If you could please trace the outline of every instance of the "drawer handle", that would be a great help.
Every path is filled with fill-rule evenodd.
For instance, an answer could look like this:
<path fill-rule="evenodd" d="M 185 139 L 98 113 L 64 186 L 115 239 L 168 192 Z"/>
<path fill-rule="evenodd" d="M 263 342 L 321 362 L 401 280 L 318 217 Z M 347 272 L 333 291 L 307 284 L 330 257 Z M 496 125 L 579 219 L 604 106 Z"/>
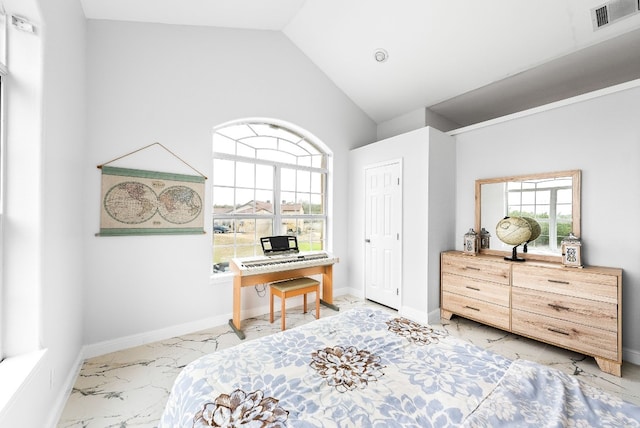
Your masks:
<path fill-rule="evenodd" d="M 480 309 L 466 305 L 465 308 L 466 308 L 476 311 L 478 311 L 479 313 Z"/>
<path fill-rule="evenodd" d="M 471 270 L 480 271 L 480 268 L 469 266 L 465 266 L 465 269 Z"/>
<path fill-rule="evenodd" d="M 571 283 L 567 281 L 562 281 L 558 280 L 548 279 L 548 282 L 561 284 L 565 284 L 567 285 Z"/>
<path fill-rule="evenodd" d="M 465 287 L 468 289 L 470 289 L 476 291 L 480 291 L 480 289 L 475 287 L 467 286 Z"/>
<path fill-rule="evenodd" d="M 552 328 L 548 328 L 549 331 L 560 334 L 564 335 L 569 336 L 569 333 L 559 330 Z"/>
<path fill-rule="evenodd" d="M 547 305 L 554 309 L 559 310 L 570 310 L 570 308 L 555 304 L 548 303 L 550 304 Z"/>

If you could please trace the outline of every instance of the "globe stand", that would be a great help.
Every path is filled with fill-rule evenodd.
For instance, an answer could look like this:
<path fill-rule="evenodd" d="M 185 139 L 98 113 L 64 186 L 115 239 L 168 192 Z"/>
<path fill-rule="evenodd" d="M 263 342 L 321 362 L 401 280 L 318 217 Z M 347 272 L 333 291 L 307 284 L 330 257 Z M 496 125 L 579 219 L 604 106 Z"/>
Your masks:
<path fill-rule="evenodd" d="M 526 260 L 523 258 L 519 258 L 517 254 L 517 247 L 521 244 L 517 244 L 519 245 L 514 246 L 512 250 L 512 256 L 510 257 L 504 257 L 504 260 L 518 262 L 523 262 Z M 525 243 L 524 251 L 526 254 L 526 245 Z"/>

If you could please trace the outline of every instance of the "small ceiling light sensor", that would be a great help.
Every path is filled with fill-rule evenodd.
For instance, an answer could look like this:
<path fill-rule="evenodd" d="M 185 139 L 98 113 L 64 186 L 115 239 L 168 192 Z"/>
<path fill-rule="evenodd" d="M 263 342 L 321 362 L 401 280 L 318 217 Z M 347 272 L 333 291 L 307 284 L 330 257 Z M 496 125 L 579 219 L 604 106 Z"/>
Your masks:
<path fill-rule="evenodd" d="M 17 29 L 30 33 L 35 33 L 35 28 L 33 24 L 26 19 L 12 14 L 11 19 L 12 25 L 14 25 Z"/>
<path fill-rule="evenodd" d="M 387 61 L 388 57 L 388 52 L 384 49 L 379 48 L 374 51 L 374 57 L 377 62 L 382 63 Z"/>

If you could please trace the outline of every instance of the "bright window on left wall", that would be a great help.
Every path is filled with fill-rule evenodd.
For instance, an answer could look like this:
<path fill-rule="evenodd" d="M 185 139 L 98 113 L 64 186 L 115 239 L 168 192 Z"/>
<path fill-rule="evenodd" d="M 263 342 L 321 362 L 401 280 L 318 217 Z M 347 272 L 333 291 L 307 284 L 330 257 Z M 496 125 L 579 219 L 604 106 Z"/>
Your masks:
<path fill-rule="evenodd" d="M 215 130 L 213 141 L 213 177 L 212 181 L 213 217 L 213 249 L 212 272 L 216 274 L 228 271 L 231 258 L 262 255 L 260 237 L 274 235 L 296 235 L 301 251 L 326 250 L 327 241 L 327 200 L 328 154 L 307 138 L 288 128 L 271 123 L 251 122 L 232 124 Z"/>
<path fill-rule="evenodd" d="M 0 12 L 0 272 L 4 272 L 2 262 L 3 260 L 4 236 L 3 226 L 4 222 L 4 205 L 5 201 L 4 197 L 5 181 L 5 116 L 5 104 L 4 99 L 7 70 L 6 63 L 6 38 L 7 34 L 6 21 L 6 15 Z M 0 362 L 4 357 L 2 332 L 5 328 L 2 326 L 3 314 L 3 304 L 2 297 L 4 294 L 2 280 L 2 275 L 0 275 Z"/>

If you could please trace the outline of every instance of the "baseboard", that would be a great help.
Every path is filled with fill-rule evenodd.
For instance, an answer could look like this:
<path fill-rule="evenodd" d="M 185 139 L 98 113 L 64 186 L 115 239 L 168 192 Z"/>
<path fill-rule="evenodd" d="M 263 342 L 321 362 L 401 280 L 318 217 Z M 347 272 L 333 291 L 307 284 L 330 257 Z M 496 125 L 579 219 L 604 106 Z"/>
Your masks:
<path fill-rule="evenodd" d="M 360 299 L 364 299 L 365 298 L 363 290 L 358 288 L 342 287 L 340 288 L 334 288 L 333 293 L 334 297 L 339 296 L 348 295 L 353 296 Z"/>
<path fill-rule="evenodd" d="M 640 351 L 634 350 L 627 348 L 623 348 L 623 361 L 625 361 L 636 365 L 640 365 Z"/>
<path fill-rule="evenodd" d="M 428 313 L 404 306 L 400 306 L 399 315 L 410 320 L 423 324 L 427 323 L 429 318 Z"/>
<path fill-rule="evenodd" d="M 45 426 L 52 428 L 56 427 L 61 416 L 79 375 L 81 369 L 84 362 L 83 352 L 81 349 L 73 365 L 74 369 L 70 370 L 61 388 L 62 393 L 59 396 L 49 414 L 49 421 Z"/>
<path fill-rule="evenodd" d="M 110 340 L 88 345 L 83 348 L 83 359 L 91 358 L 126 349 L 200 331 L 222 325 L 226 325 L 232 317 L 232 313 L 228 313 L 221 315 L 207 318 L 197 321 L 191 322 L 151 331 Z M 270 309 L 268 303 L 258 307 L 242 310 L 242 319 L 269 314 Z M 302 296 L 291 298 L 288 304 L 292 307 L 297 306 L 301 306 L 303 301 Z M 315 297 L 309 297 L 308 304 L 315 303 Z M 338 295 L 343 290 L 349 291 L 349 289 L 339 289 L 333 295 Z"/>
<path fill-rule="evenodd" d="M 232 318 L 232 313 L 215 316 L 201 320 L 168 327 L 151 331 L 96 343 L 84 346 L 83 351 L 83 359 L 91 358 L 122 350 L 155 342 L 203 330 L 225 324 Z M 243 316 L 252 316 L 248 311 L 243 311 Z"/>

